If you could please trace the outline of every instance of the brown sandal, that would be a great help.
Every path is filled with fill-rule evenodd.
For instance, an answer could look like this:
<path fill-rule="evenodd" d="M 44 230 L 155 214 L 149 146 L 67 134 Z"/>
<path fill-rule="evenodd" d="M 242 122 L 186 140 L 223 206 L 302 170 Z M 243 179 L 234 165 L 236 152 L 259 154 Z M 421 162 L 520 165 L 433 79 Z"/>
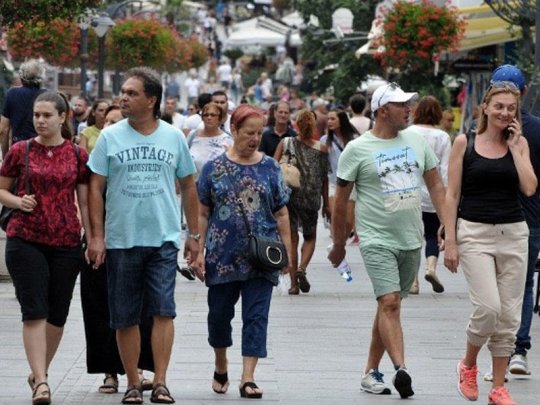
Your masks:
<path fill-rule="evenodd" d="M 41 382 L 34 387 L 32 397 L 32 405 L 47 405 L 51 404 L 51 395 L 50 388 L 47 382 Z M 48 388 L 47 389 L 38 393 L 38 388 L 43 385 L 44 385 Z"/>
<path fill-rule="evenodd" d="M 103 384 L 98 388 L 98 392 L 106 394 L 113 394 L 118 392 L 118 385 L 119 387 L 118 379 L 115 375 L 111 374 L 105 374 L 105 379 L 104 377 Z"/>
<path fill-rule="evenodd" d="M 167 387 L 163 384 L 157 383 L 153 388 L 150 400 L 153 403 L 167 404 L 171 404 L 175 403 L 175 401 Z"/>

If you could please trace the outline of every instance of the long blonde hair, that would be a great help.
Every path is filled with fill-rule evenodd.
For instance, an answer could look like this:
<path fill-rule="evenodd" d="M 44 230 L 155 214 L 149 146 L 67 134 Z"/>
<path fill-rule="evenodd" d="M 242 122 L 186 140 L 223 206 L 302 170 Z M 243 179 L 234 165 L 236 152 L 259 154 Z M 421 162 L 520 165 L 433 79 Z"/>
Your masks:
<path fill-rule="evenodd" d="M 485 132 L 487 128 L 487 115 L 485 112 L 485 105 L 489 104 L 493 96 L 500 94 L 507 93 L 514 95 L 516 97 L 517 105 L 516 115 L 515 117 L 521 124 L 520 99 L 521 95 L 519 89 L 509 83 L 507 84 L 503 82 L 496 82 L 489 87 L 484 96 L 481 105 L 481 112 L 479 118 L 478 125 L 476 133 L 479 134 Z"/>

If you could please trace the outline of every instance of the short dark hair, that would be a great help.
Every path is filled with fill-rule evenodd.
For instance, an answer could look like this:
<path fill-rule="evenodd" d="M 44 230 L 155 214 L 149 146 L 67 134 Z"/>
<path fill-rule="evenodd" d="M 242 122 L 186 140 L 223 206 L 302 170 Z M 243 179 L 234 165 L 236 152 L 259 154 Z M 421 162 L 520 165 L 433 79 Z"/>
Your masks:
<path fill-rule="evenodd" d="M 212 101 L 212 94 L 208 93 L 201 93 L 198 97 L 197 103 L 199 107 L 199 109 L 201 109 L 207 104 Z"/>
<path fill-rule="evenodd" d="M 350 97 L 349 102 L 350 106 L 352 110 L 355 114 L 360 114 L 364 111 L 366 104 L 366 98 L 362 95 L 359 93 L 357 93 Z"/>
<path fill-rule="evenodd" d="M 221 90 L 217 90 L 212 93 L 212 97 L 217 96 L 225 96 L 228 101 L 228 97 L 225 91 Z"/>
<path fill-rule="evenodd" d="M 135 67 L 130 69 L 126 72 L 124 76 L 125 80 L 134 77 L 139 79 L 143 82 L 143 87 L 146 97 L 156 97 L 153 111 L 156 118 L 160 118 L 160 105 L 162 97 L 163 92 L 163 88 L 161 82 L 159 74 L 154 70 L 148 67 Z"/>

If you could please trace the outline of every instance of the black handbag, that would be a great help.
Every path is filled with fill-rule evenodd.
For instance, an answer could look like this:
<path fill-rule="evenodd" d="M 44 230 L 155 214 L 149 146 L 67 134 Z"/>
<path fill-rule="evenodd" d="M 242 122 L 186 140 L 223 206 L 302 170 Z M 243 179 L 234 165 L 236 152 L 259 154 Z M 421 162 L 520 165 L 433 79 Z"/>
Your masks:
<path fill-rule="evenodd" d="M 6 231 L 10 219 L 12 215 L 16 208 L 12 208 L 4 206 L 3 205 L 0 211 L 0 228 L 4 231 Z M 24 170 L 25 178 L 25 192 L 28 196 L 30 193 L 30 189 L 28 171 L 29 161 L 29 157 L 30 139 L 25 142 L 25 166 Z M 13 183 L 10 190 L 11 194 L 16 194 L 17 190 L 18 182 L 18 178 L 16 178 Z"/>
<path fill-rule="evenodd" d="M 256 269 L 269 272 L 278 271 L 282 269 L 288 265 L 288 254 L 285 246 L 281 241 L 265 237 L 254 235 L 247 217 L 242 199 L 239 197 L 233 182 L 229 177 L 229 179 L 235 191 L 237 201 L 243 216 L 248 232 L 248 259 L 252 266 Z"/>

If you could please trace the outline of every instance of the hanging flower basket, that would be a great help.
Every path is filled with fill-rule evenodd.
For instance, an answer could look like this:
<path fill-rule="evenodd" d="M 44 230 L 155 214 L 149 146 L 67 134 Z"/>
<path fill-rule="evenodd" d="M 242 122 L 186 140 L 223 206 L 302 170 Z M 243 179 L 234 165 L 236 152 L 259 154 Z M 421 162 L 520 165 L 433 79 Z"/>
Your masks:
<path fill-rule="evenodd" d="M 375 58 L 379 59 L 383 67 L 397 69 L 401 71 L 423 71 L 432 67 L 432 61 L 437 61 L 442 51 L 457 51 L 464 34 L 466 22 L 459 15 L 457 8 L 449 5 L 439 6 L 427 0 L 420 3 L 415 3 L 408 1 L 399 1 L 394 4 L 377 23 L 382 26 L 382 34 L 374 41 L 374 47 L 382 46 L 383 50 L 374 54 Z"/>

